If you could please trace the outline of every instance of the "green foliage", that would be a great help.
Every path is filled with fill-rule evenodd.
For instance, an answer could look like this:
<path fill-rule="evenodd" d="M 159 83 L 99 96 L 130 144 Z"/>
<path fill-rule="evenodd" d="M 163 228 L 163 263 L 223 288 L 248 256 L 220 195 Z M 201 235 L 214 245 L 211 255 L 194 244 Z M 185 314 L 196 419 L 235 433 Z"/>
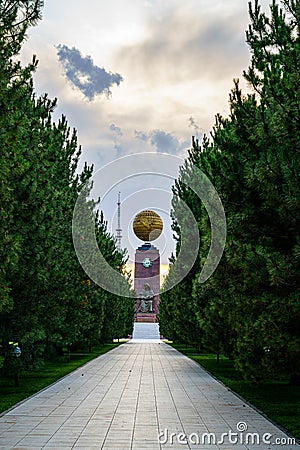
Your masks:
<path fill-rule="evenodd" d="M 106 230 L 106 224 L 102 214 L 97 216 L 98 229 L 97 238 L 99 249 L 106 260 L 110 262 L 110 266 L 116 271 L 120 272 L 124 277 L 123 282 L 123 286 L 120 286 L 120 292 L 127 293 L 127 296 L 118 296 L 109 292 L 105 292 L 104 299 L 104 317 L 103 326 L 101 334 L 101 338 L 103 341 L 110 342 L 114 339 L 117 338 L 127 337 L 132 332 L 133 326 L 134 307 L 135 303 L 130 291 L 129 279 L 126 273 L 125 265 L 127 260 L 124 252 L 119 252 L 114 241 L 110 238 L 108 233 Z"/>
<path fill-rule="evenodd" d="M 117 296 L 108 294 L 88 278 L 79 263 L 73 246 L 72 235 L 72 220 L 74 207 L 81 191 L 88 197 L 90 189 L 89 182 L 93 169 L 86 164 L 80 174 L 77 170 L 81 149 L 78 145 L 76 131 L 71 131 L 64 116 L 56 123 L 51 119 L 57 101 L 48 99 L 47 95 L 37 98 L 34 92 L 32 74 L 37 66 L 36 58 L 26 67 L 22 67 L 17 59 L 27 28 L 39 19 L 42 3 L 38 1 L 7 1 L 0 3 L 0 166 L 0 218 L 0 334 L 3 343 L 4 365 L 7 371 L 12 367 L 8 342 L 14 340 L 20 343 L 22 355 L 17 363 L 26 368 L 38 366 L 44 358 L 61 351 L 62 347 L 86 344 L 90 347 L 106 337 L 103 333 L 107 303 L 120 302 L 119 319 L 111 325 L 112 338 L 128 334 L 128 325 L 134 317 L 126 299 L 122 300 Z M 95 224 L 97 241 L 101 249 L 105 247 L 105 257 L 115 267 L 123 267 L 125 256 L 117 251 L 115 241 L 107 231 L 106 224 L 94 212 L 97 205 L 92 201 L 86 201 L 86 205 Z M 124 282 L 129 293 L 129 286 L 124 276 Z"/>
<path fill-rule="evenodd" d="M 206 348 L 217 353 L 222 352 L 233 357 L 245 378 L 258 382 L 276 374 L 285 373 L 290 375 L 292 380 L 300 380 L 300 334 L 299 330 L 300 310 L 300 263 L 299 259 L 300 187 L 300 144 L 299 135 L 300 113 L 300 64 L 299 27 L 300 11 L 298 2 L 287 0 L 283 2 L 286 15 L 275 0 L 270 7 L 270 18 L 262 12 L 257 0 L 249 5 L 251 23 L 246 36 L 252 56 L 250 67 L 243 74 L 253 92 L 242 95 L 238 80 L 234 80 L 234 86 L 230 95 L 230 115 L 227 119 L 217 115 L 210 141 L 206 136 L 201 145 L 195 140 L 175 186 L 174 194 L 182 199 L 192 210 L 198 222 L 201 238 L 198 266 L 194 275 L 188 277 L 188 284 L 193 284 L 189 307 L 196 318 L 200 329 L 199 337 Z M 204 285 L 198 284 L 198 276 L 206 257 L 211 236 L 209 223 L 203 206 L 195 196 L 187 190 L 183 183 L 184 175 L 191 165 L 195 165 L 209 177 L 220 195 L 226 213 L 227 223 L 227 241 L 224 254 L 216 272 Z M 187 289 L 183 281 L 176 289 L 176 295 L 184 295 Z M 171 292 L 169 297 L 168 311 L 175 307 Z M 173 321 L 168 327 L 177 330 L 177 324 Z M 161 314 L 163 318 L 165 305 L 162 301 Z M 191 327 L 184 333 L 193 333 L 195 329 Z M 175 231 L 177 224 L 175 215 L 174 226 Z"/>

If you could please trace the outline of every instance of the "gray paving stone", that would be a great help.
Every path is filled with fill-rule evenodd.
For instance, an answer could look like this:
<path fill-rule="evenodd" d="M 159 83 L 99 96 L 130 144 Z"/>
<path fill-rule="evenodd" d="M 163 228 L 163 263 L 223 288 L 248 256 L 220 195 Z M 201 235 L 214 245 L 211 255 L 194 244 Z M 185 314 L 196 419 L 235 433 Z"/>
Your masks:
<path fill-rule="evenodd" d="M 300 444 L 274 445 L 276 438 L 289 438 L 283 432 L 212 377 L 194 362 L 159 340 L 143 340 L 135 339 L 92 361 L 43 391 L 34 396 L 0 417 L 0 450 L 69 449 L 85 450 L 94 449 L 146 450 L 183 449 L 255 450 L 282 449 L 289 450 L 300 449 Z M 237 426 L 242 423 L 247 429 L 245 433 L 258 433 L 260 440 L 265 432 L 272 435 L 270 444 L 250 445 L 244 441 L 240 444 L 233 444 L 226 439 L 220 444 L 222 433 L 238 433 Z M 184 435 L 187 442 L 181 443 Z M 214 436 L 214 440 L 208 442 Z"/>

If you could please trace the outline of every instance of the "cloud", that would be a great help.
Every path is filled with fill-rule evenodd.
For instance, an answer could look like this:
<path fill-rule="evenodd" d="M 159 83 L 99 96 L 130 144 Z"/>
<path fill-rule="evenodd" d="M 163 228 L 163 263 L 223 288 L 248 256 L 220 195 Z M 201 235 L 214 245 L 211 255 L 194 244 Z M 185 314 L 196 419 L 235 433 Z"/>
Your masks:
<path fill-rule="evenodd" d="M 134 137 L 137 139 L 139 139 L 145 142 L 149 139 L 148 138 L 147 134 L 141 131 L 135 130 L 134 133 Z"/>
<path fill-rule="evenodd" d="M 111 124 L 109 128 L 110 128 L 110 130 L 114 132 L 114 134 L 115 132 L 117 136 L 121 136 L 123 135 L 122 131 L 120 127 L 117 127 L 114 123 L 112 124 Z"/>
<path fill-rule="evenodd" d="M 217 83 L 226 76 L 233 77 L 239 76 L 247 63 L 249 58 L 245 41 L 245 33 L 246 23 L 241 23 L 240 17 L 242 8 L 233 8 L 232 12 L 228 11 L 225 2 L 219 2 L 221 13 L 217 15 L 205 8 L 197 7 L 195 12 L 192 7 L 186 8 L 180 5 L 161 18 L 152 19 L 147 25 L 147 31 L 139 43 L 123 46 L 116 56 L 116 60 L 120 60 L 125 70 L 130 69 L 135 75 L 148 80 L 151 85 L 163 82 L 174 83 L 204 79 Z"/>
<path fill-rule="evenodd" d="M 98 94 L 105 94 L 107 98 L 112 95 L 111 86 L 115 84 L 119 85 L 123 79 L 121 75 L 117 73 L 108 72 L 103 68 L 94 65 L 92 58 L 90 56 L 84 57 L 81 54 L 79 50 L 74 47 L 71 49 L 65 45 L 60 45 L 56 46 L 59 59 L 65 70 L 67 78 L 91 101 Z"/>
<path fill-rule="evenodd" d="M 174 154 L 179 152 L 180 146 L 178 139 L 176 138 L 171 134 L 161 130 L 153 130 L 150 134 L 150 141 L 152 145 L 156 148 L 157 152 L 162 153 L 169 153 Z"/>
<path fill-rule="evenodd" d="M 125 147 L 122 141 L 122 139 L 123 133 L 120 127 L 116 126 L 113 122 L 109 127 L 109 128 L 114 134 L 113 133 L 114 151 L 117 158 L 118 158 L 125 155 L 126 153 L 126 145 Z"/>
<path fill-rule="evenodd" d="M 135 130 L 134 135 L 136 139 L 139 139 L 145 142 L 149 142 L 155 149 L 158 153 L 180 154 L 189 146 L 189 142 L 185 141 L 181 141 L 175 137 L 172 133 L 168 133 L 162 130 L 156 129 L 151 131 L 147 135 L 147 133 L 141 131 Z"/>
<path fill-rule="evenodd" d="M 197 123 L 193 117 L 191 115 L 188 120 L 189 120 L 189 128 L 193 128 L 197 135 L 199 133 L 200 129 L 199 125 Z"/>
<path fill-rule="evenodd" d="M 192 132 L 194 136 L 197 140 L 202 140 L 203 137 L 205 133 L 203 133 L 203 127 L 201 130 L 200 127 L 196 121 L 193 116 L 190 116 L 188 120 L 189 124 L 188 127 L 193 130 Z"/>

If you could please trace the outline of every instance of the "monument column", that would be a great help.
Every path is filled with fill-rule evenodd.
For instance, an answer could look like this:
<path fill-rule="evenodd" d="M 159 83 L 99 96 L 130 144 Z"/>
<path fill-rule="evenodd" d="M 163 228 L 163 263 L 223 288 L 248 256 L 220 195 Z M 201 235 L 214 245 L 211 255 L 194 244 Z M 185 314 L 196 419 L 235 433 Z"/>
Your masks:
<path fill-rule="evenodd" d="M 156 212 L 148 210 L 144 210 L 135 217 L 133 224 L 133 228 L 136 235 L 139 239 L 147 241 L 137 248 L 135 256 L 134 288 L 138 296 L 136 307 L 135 321 L 140 322 L 157 322 L 157 315 L 159 311 L 160 275 L 160 257 L 159 250 L 150 243 L 160 236 L 163 228 L 163 224 L 161 218 Z"/>

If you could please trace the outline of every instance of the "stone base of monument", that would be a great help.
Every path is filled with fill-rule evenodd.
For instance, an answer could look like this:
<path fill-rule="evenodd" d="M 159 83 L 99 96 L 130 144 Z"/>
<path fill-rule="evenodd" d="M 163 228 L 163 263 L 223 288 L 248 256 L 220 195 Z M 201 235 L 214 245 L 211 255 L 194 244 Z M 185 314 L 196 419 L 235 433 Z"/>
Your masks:
<path fill-rule="evenodd" d="M 157 323 L 158 322 L 157 317 L 158 316 L 154 313 L 136 313 L 135 318 L 135 322 L 155 323 Z"/>
<path fill-rule="evenodd" d="M 142 244 L 136 251 L 135 256 L 134 283 L 134 288 L 139 297 L 136 302 L 135 309 L 139 313 L 135 317 L 135 321 L 142 322 L 149 322 L 153 323 L 157 322 L 156 316 L 159 310 L 160 277 L 160 259 L 159 250 L 153 246 L 150 242 Z M 151 306 L 149 309 L 147 306 L 149 300 L 151 300 Z M 145 261 L 149 261 L 149 265 L 144 264 Z M 150 311 L 154 311 L 151 314 Z"/>

